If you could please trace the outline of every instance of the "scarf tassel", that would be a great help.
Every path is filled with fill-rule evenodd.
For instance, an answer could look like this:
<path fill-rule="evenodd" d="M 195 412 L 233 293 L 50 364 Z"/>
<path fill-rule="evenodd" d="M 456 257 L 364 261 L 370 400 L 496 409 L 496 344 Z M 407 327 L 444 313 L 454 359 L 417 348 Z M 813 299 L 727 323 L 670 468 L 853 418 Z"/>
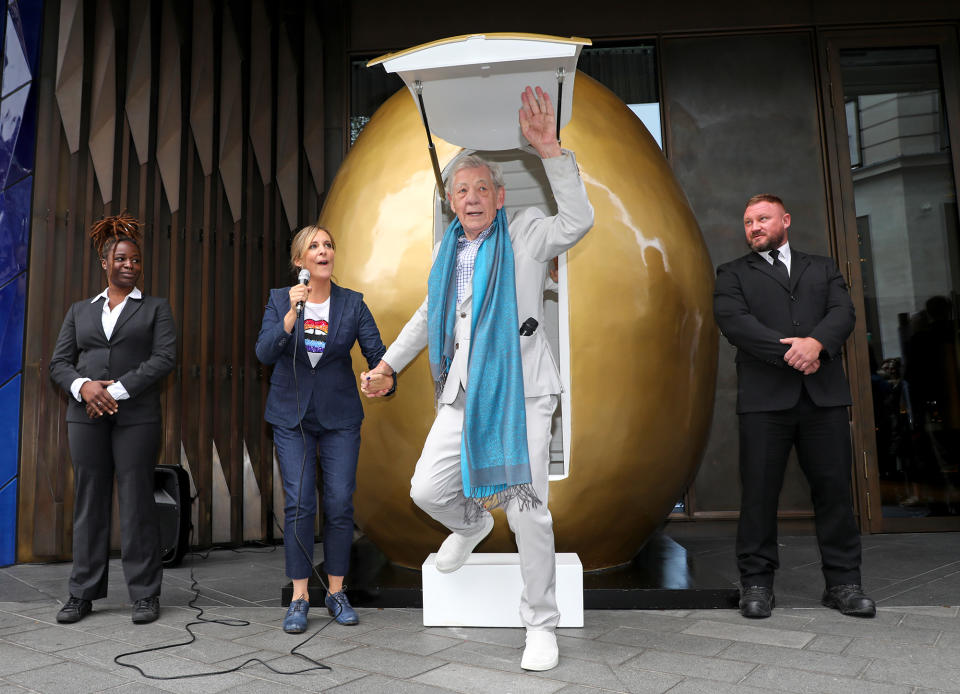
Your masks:
<path fill-rule="evenodd" d="M 479 522 L 485 514 L 496 508 L 504 508 L 515 499 L 521 512 L 541 506 L 543 502 L 539 498 L 531 483 L 524 483 L 505 488 L 486 496 L 466 499 L 464 517 L 465 523 L 472 524 Z"/>

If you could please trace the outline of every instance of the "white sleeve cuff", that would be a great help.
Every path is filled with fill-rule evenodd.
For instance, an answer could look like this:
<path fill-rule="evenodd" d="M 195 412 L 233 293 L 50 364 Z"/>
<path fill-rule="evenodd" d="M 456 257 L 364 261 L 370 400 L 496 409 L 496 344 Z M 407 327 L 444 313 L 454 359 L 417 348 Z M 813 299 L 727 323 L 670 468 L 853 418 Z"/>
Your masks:
<path fill-rule="evenodd" d="M 108 393 L 117 401 L 128 399 L 130 398 L 129 394 L 124 387 L 121 382 L 117 381 L 107 387 Z"/>
<path fill-rule="evenodd" d="M 82 402 L 82 399 L 80 395 L 80 390 L 83 384 L 90 381 L 92 379 L 81 377 L 74 380 L 71 385 L 70 388 L 71 393 L 78 402 Z"/>

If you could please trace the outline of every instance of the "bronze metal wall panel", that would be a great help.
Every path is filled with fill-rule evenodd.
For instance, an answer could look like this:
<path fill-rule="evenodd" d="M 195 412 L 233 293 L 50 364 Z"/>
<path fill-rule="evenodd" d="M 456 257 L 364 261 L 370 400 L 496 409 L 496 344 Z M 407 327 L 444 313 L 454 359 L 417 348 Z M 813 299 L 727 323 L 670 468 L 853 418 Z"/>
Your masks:
<path fill-rule="evenodd" d="M 781 196 L 792 213 L 791 246 L 808 252 L 828 254 L 827 201 L 812 36 L 807 32 L 663 40 L 661 53 L 668 148 L 672 167 L 688 197 L 703 232 L 714 266 L 747 253 L 741 219 L 745 200 L 755 193 L 770 192 Z M 714 425 L 694 487 L 694 513 L 735 512 L 739 507 L 739 482 L 737 459 L 736 377 L 733 348 L 721 338 Z M 795 462 L 789 466 L 781 499 L 781 512 L 811 510 L 807 484 Z"/>
<path fill-rule="evenodd" d="M 146 0 L 134 23 L 156 49 L 144 53 L 131 41 L 129 7 L 112 2 L 115 59 L 96 79 L 115 84 L 115 138 L 102 146 L 114 151 L 110 180 L 97 183 L 90 146 L 95 102 L 95 38 L 106 29 L 92 20 L 103 3 L 96 0 L 53 0 L 45 5 L 44 45 L 41 59 L 36 171 L 28 298 L 31 306 L 45 308 L 27 315 L 17 561 L 67 559 L 71 556 L 72 478 L 64 420 L 66 396 L 49 381 L 48 365 L 62 317 L 70 303 L 100 292 L 105 281 L 86 234 L 92 221 L 127 209 L 145 221 L 143 291 L 169 298 L 178 331 L 178 364 L 164 384 L 163 442 L 158 462 L 186 464 L 197 491 L 194 545 L 244 540 L 244 514 L 252 514 L 258 539 L 274 537 L 272 443 L 261 414 L 270 372 L 258 363 L 253 351 L 268 288 L 291 282 L 286 258 L 291 230 L 315 221 L 324 182 L 315 187 L 299 137 L 287 147 L 284 165 L 306 184 L 288 191 L 285 210 L 277 188 L 277 89 L 278 35 L 295 38 L 285 45 L 287 63 L 304 65 L 303 12 L 312 11 L 306 2 L 258 5 L 256 26 L 248 3 L 208 0 L 197 24 L 197 9 L 191 0 Z M 269 113 L 267 132 L 256 135 L 267 142 L 266 175 L 259 169 L 251 142 L 251 49 L 256 40 L 257 55 L 268 61 L 269 89 L 258 93 Z M 59 44 L 69 45 L 77 62 L 71 73 L 83 87 L 71 100 L 67 131 L 58 98 L 57 61 Z M 303 80 L 295 79 L 284 97 L 297 123 L 310 119 L 311 132 L 323 131 L 323 112 L 303 113 Z M 226 152 L 233 158 L 230 183 L 243 197 L 232 208 L 219 170 L 204 166 L 198 144 L 209 161 L 222 162 Z M 244 509 L 244 450 L 248 453 L 260 499 Z M 139 112 L 132 124 L 125 112 L 133 68 L 149 80 L 137 83 Z M 223 18 L 229 12 L 236 30 L 224 65 Z M 207 75 L 195 75 L 192 60 L 197 46 Z M 145 99 L 149 102 L 146 150 L 143 143 Z M 223 70 L 237 71 L 240 82 L 223 79 Z M 212 93 L 195 94 L 199 84 L 211 85 Z M 79 142 L 72 152 L 67 132 Z M 215 533 L 215 518 L 226 519 Z"/>

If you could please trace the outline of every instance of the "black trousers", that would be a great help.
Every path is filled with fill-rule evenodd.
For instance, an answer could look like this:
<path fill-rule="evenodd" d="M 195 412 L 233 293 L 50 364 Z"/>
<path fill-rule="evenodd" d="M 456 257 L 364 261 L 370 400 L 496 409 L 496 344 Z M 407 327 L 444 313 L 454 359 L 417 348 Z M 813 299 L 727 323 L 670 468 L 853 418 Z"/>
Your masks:
<path fill-rule="evenodd" d="M 815 515 L 815 525 L 826 586 L 860 583 L 861 548 L 859 531 L 853 513 L 851 487 L 851 445 L 846 407 L 817 407 L 804 390 L 797 405 L 786 411 L 744 413 L 739 415 L 740 469 L 742 491 L 736 550 L 742 586 L 758 585 L 773 588 L 774 571 L 779 567 L 777 544 L 777 509 L 786 465 L 791 447 L 796 446 L 799 463 L 810 485 Z"/>
<path fill-rule="evenodd" d="M 120 426 L 106 417 L 91 423 L 68 423 L 68 437 L 74 473 L 73 567 L 69 583 L 70 596 L 91 600 L 107 596 L 113 480 L 116 473 L 120 520 L 122 565 L 130 597 L 134 601 L 160 594 L 162 567 L 159 543 L 160 538 L 154 496 L 154 469 L 161 436 L 160 422 Z"/>

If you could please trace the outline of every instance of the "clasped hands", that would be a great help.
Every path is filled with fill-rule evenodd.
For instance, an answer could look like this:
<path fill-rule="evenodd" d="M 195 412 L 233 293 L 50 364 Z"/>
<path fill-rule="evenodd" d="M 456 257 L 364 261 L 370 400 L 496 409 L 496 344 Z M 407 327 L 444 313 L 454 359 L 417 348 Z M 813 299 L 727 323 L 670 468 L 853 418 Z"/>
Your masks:
<path fill-rule="evenodd" d="M 361 372 L 360 377 L 360 389 L 367 398 L 382 397 L 392 390 L 394 384 L 393 369 L 385 362 L 381 360 L 378 365 L 369 371 Z"/>
<path fill-rule="evenodd" d="M 89 417 L 94 419 L 107 414 L 115 414 L 118 410 L 118 405 L 116 401 L 106 388 L 114 383 L 114 380 L 92 380 L 84 383 L 80 388 L 81 399 L 86 403 L 86 412 Z"/>
<path fill-rule="evenodd" d="M 787 364 L 805 375 L 810 375 L 816 372 L 820 366 L 819 356 L 824 346 L 813 337 L 789 337 L 778 340 L 782 343 L 790 346 L 783 358 Z"/>

